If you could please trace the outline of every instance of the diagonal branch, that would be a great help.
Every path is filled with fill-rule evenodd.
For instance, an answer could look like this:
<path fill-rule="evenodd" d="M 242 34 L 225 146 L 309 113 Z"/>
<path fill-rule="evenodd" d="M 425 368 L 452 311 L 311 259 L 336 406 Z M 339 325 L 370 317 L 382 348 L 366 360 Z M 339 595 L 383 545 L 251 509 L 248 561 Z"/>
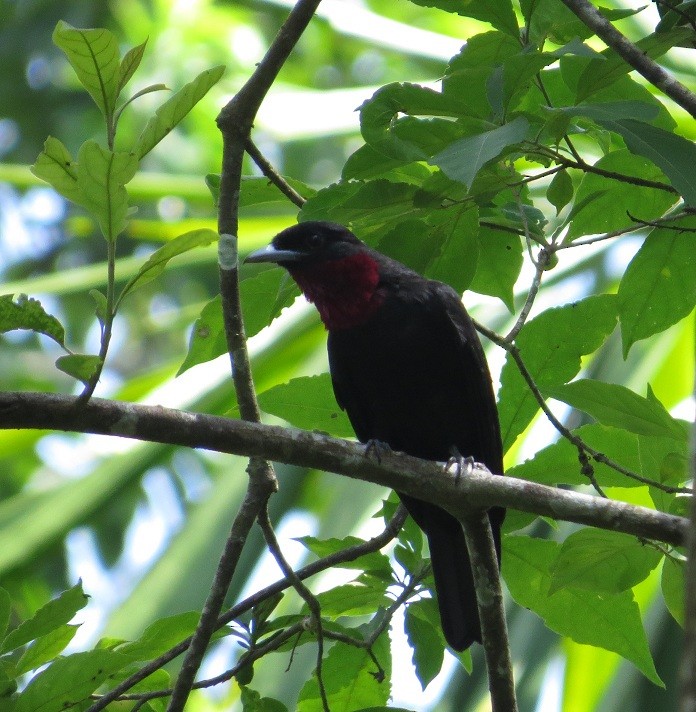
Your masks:
<path fill-rule="evenodd" d="M 629 40 L 601 15 L 595 7 L 587 0 L 561 0 L 565 5 L 589 28 L 648 81 L 658 88 L 689 113 L 696 119 L 696 95 L 673 77 Z"/>

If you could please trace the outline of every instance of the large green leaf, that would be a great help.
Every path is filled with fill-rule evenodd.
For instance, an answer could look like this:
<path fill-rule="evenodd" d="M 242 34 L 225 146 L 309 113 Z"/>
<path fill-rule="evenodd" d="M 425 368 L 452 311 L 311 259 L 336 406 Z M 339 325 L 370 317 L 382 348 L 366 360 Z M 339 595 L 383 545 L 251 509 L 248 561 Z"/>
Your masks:
<path fill-rule="evenodd" d="M 649 392 L 648 397 L 643 397 L 623 386 L 590 379 L 582 379 L 565 385 L 541 385 L 542 392 L 546 395 L 562 401 L 593 416 L 597 420 L 605 425 L 622 428 L 637 434 L 672 438 L 679 442 L 687 442 L 687 429 L 669 414 L 661 403 Z"/>
<path fill-rule="evenodd" d="M 635 342 L 663 331 L 690 313 L 696 304 L 696 251 L 695 242 L 696 218 L 688 217 L 669 227 L 657 228 L 650 233 L 624 273 L 618 292 L 619 311 L 624 357 Z M 686 231 L 679 231 L 682 226 Z"/>
<path fill-rule="evenodd" d="M 550 569 L 552 579 L 549 594 L 568 587 L 603 593 L 616 594 L 631 588 L 644 580 L 661 561 L 662 555 L 658 550 L 640 541 L 636 537 L 622 533 L 590 528 L 584 528 L 568 536 L 561 546 L 556 559 Z"/>
<path fill-rule="evenodd" d="M 657 685 L 664 686 L 655 669 L 641 620 L 638 607 L 629 591 L 617 594 L 599 593 L 577 589 L 564 589 L 551 593 L 552 575 L 551 570 L 557 558 L 560 547 L 558 543 L 519 536 L 509 536 L 505 542 L 505 555 L 502 566 L 505 581 L 512 596 L 518 604 L 537 613 L 551 629 L 580 643 L 597 646 L 617 653 L 633 663 L 646 677 Z"/>
<path fill-rule="evenodd" d="M 478 247 L 475 251 L 477 255 L 476 271 L 468 288 L 479 293 L 500 298 L 512 314 L 514 310 L 514 288 L 523 265 L 523 246 L 521 237 L 510 232 L 495 229 L 481 224 L 477 234 Z"/>
<path fill-rule="evenodd" d="M 474 3 L 457 0 L 410 0 L 415 4 L 427 7 L 435 7 L 448 12 L 455 13 L 481 21 L 489 23 L 497 29 L 516 38 L 520 35 L 516 17 L 510 0 L 482 0 Z"/>
<path fill-rule="evenodd" d="M 386 704 L 390 694 L 391 658 L 388 635 L 382 634 L 370 651 L 341 643 L 335 643 L 322 663 L 322 675 L 330 708 L 334 712 L 347 712 Z M 301 689 L 296 712 L 322 712 L 323 708 L 315 674 Z M 379 680 L 373 657 L 376 657 L 386 674 L 386 680 Z"/>
<path fill-rule="evenodd" d="M 526 324 L 518 336 L 516 341 L 526 368 L 539 387 L 563 383 L 574 377 L 580 369 L 581 356 L 595 351 L 614 328 L 616 321 L 616 298 L 612 294 L 588 298 L 576 303 L 548 310 Z M 499 410 L 504 449 L 508 450 L 518 435 L 526 428 L 540 407 L 513 361 L 508 355 L 501 374 L 501 387 L 499 395 Z"/>
<path fill-rule="evenodd" d="M 81 197 L 81 204 L 92 213 L 99 223 L 102 233 L 107 240 L 113 240 L 125 229 L 128 210 L 128 196 L 125 186 L 134 176 L 138 167 L 137 157 L 131 153 L 111 151 L 103 148 L 93 140 L 88 140 L 81 147 L 78 155 L 77 182 Z"/>
<path fill-rule="evenodd" d="M 439 167 L 449 177 L 453 180 L 457 180 L 470 187 L 479 170 L 488 162 L 496 158 L 507 148 L 523 141 L 529 128 L 529 123 L 526 118 L 519 116 L 514 120 L 499 127 L 480 134 L 459 139 L 443 150 L 429 159 L 430 163 Z"/>
<path fill-rule="evenodd" d="M 660 168 L 669 179 L 674 188 L 680 193 L 688 205 L 696 208 L 696 177 L 693 169 L 696 162 L 696 145 L 691 141 L 670 131 L 630 118 L 624 118 L 620 120 L 600 120 L 599 123 L 607 128 L 620 134 L 631 152 L 647 158 Z"/>
<path fill-rule="evenodd" d="M 413 650 L 412 659 L 416 674 L 423 690 L 434 679 L 441 670 L 444 659 L 444 647 L 440 620 L 435 601 L 431 598 L 418 600 L 410 603 L 406 608 L 404 626 L 409 643 Z"/>
<path fill-rule="evenodd" d="M 296 427 L 323 432 L 339 437 L 350 437 L 354 435 L 350 422 L 345 414 L 337 405 L 333 393 L 330 376 L 326 373 L 322 375 L 296 378 L 288 383 L 276 386 L 260 394 L 258 398 L 261 409 L 287 421 Z"/>

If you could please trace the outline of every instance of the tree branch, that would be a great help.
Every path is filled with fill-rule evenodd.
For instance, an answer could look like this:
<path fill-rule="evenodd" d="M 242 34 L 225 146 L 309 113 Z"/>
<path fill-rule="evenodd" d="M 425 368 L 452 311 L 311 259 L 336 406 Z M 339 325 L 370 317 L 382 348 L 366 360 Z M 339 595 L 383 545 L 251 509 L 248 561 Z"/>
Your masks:
<path fill-rule="evenodd" d="M 512 660 L 511 660 L 502 590 L 495 546 L 489 519 L 485 511 L 480 511 L 461 518 L 474 577 L 484 650 L 486 660 L 492 708 L 493 712 L 517 712 Z"/>
<path fill-rule="evenodd" d="M 332 472 L 395 489 L 416 498 L 439 505 L 456 516 L 462 516 L 477 507 L 503 506 L 534 514 L 627 533 L 676 545 L 685 544 L 688 520 L 658 511 L 526 481 L 493 475 L 475 468 L 470 476 L 457 478 L 444 474 L 442 464 L 395 453 L 384 453 L 379 461 L 365 457 L 363 445 L 316 433 L 152 406 L 95 399 L 78 408 L 76 397 L 46 393 L 0 392 L 0 429 L 45 429 L 102 434 L 211 450 L 249 457 L 261 457 L 280 462 Z"/>
<path fill-rule="evenodd" d="M 610 47 L 648 81 L 662 91 L 696 119 L 696 96 L 670 75 L 614 27 L 609 21 L 604 18 L 588 0 L 561 0 L 565 5 L 588 27 Z"/>

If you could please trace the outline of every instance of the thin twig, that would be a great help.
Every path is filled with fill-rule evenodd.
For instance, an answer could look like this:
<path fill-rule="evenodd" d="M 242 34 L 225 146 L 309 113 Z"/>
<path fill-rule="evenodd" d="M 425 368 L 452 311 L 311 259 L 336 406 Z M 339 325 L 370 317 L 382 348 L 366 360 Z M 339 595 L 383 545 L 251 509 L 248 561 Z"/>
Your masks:
<path fill-rule="evenodd" d="M 356 560 L 362 556 L 380 550 L 396 537 L 408 515 L 404 506 L 400 505 L 381 533 L 369 540 L 336 552 L 328 556 L 311 563 L 298 570 L 296 574 L 302 580 L 344 563 Z M 98 699 L 86 712 L 99 712 L 112 702 L 119 698 L 129 689 L 177 657 L 187 649 L 191 641 L 190 636 L 155 659 L 147 663 L 136 672 L 113 689 Z M 217 630 L 252 609 L 263 601 L 291 587 L 291 583 L 284 578 L 256 592 L 218 617 Z"/>
<path fill-rule="evenodd" d="M 644 77 L 649 82 L 663 92 L 679 105 L 696 118 L 696 95 L 675 79 L 614 27 L 588 0 L 561 0 L 565 5 L 588 27 L 623 59 Z"/>
<path fill-rule="evenodd" d="M 251 138 L 248 138 L 245 145 L 246 151 L 261 171 L 265 177 L 281 191 L 287 198 L 300 209 L 307 200 L 295 190 L 276 170 L 260 151 Z"/>
<path fill-rule="evenodd" d="M 176 682 L 167 708 L 167 712 L 183 712 L 197 673 L 214 632 L 217 628 L 217 621 L 244 545 L 255 520 L 274 490 L 274 482 L 260 477 L 251 477 L 245 498 L 236 516 L 227 539 L 197 627 L 193 635 Z"/>
<path fill-rule="evenodd" d="M 560 434 L 578 448 L 583 450 L 595 460 L 630 478 L 668 493 L 694 494 L 693 488 L 670 486 L 655 480 L 640 475 L 623 466 L 610 458 L 603 453 L 591 447 L 559 421 L 550 409 L 532 376 L 525 365 L 518 347 L 514 344 L 509 343 L 492 331 L 475 321 L 476 329 L 492 341 L 507 351 L 515 362 L 523 378 L 526 382 L 532 394 L 547 418 Z"/>
<path fill-rule="evenodd" d="M 316 676 L 324 712 L 330 712 L 328 699 L 323 679 L 322 670 L 324 647 L 324 634 L 319 601 L 302 581 L 285 559 L 271 523 L 267 506 L 264 506 L 257 519 L 269 549 L 286 579 L 289 581 L 298 594 L 306 603 L 310 611 L 313 627 L 316 632 L 317 646 Z"/>

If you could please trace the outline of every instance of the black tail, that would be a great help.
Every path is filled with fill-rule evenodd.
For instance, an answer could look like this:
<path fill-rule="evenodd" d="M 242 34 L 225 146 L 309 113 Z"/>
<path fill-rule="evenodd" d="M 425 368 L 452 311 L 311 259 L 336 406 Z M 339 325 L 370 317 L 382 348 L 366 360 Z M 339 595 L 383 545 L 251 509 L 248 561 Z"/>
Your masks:
<path fill-rule="evenodd" d="M 440 508 L 409 497 L 401 497 L 417 524 L 424 530 L 428 539 L 442 628 L 445 638 L 450 646 L 457 651 L 466 650 L 474 642 L 482 642 L 480 622 L 472 571 L 462 526 L 457 519 Z M 494 507 L 489 514 L 499 562 L 500 560 L 500 528 L 505 511 Z"/>

